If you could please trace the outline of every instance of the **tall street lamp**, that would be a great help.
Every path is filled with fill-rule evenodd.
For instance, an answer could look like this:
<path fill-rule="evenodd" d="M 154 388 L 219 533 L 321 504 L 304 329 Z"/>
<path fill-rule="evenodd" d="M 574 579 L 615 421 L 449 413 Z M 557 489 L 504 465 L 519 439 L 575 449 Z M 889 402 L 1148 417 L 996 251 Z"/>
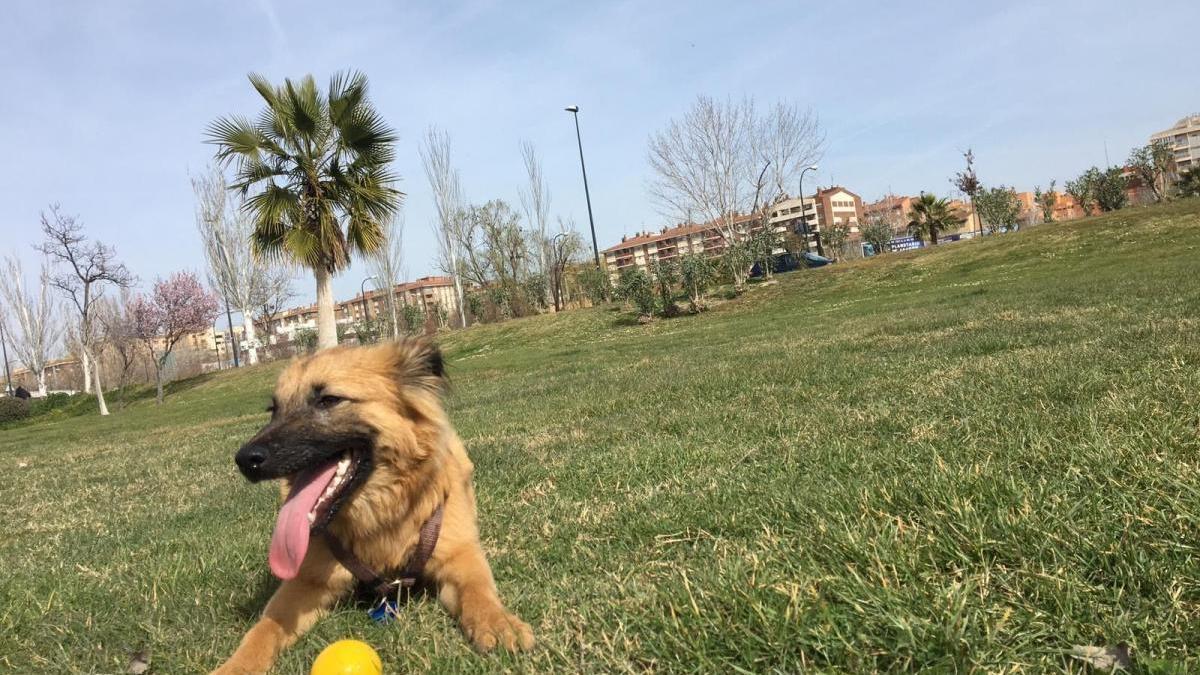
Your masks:
<path fill-rule="evenodd" d="M 364 321 L 370 322 L 369 306 L 365 294 L 365 282 L 373 280 L 377 280 L 377 276 L 372 275 L 363 279 L 360 285 L 360 294 L 362 297 L 364 317 Z"/>
<path fill-rule="evenodd" d="M 805 197 L 803 187 L 803 182 L 804 174 L 809 171 L 815 171 L 819 168 L 817 164 L 813 164 L 803 169 L 799 177 L 799 186 L 801 206 L 801 213 L 805 236 L 805 247 L 807 251 L 808 245 L 807 236 L 809 232 L 806 209 L 805 208 Z M 821 249 L 819 229 L 816 235 L 819 254 Z M 817 216 L 816 204 L 814 199 L 814 216 Z M 819 228 L 819 220 L 816 226 Z"/>
<path fill-rule="evenodd" d="M 577 142 L 579 150 L 583 180 L 588 211 L 590 228 L 593 246 L 594 258 L 596 267 L 600 269 L 600 262 L 597 243 L 592 209 L 583 153 L 578 118 L 579 106 L 574 105 L 564 108 L 564 110 L 573 114 L 577 133 Z"/>

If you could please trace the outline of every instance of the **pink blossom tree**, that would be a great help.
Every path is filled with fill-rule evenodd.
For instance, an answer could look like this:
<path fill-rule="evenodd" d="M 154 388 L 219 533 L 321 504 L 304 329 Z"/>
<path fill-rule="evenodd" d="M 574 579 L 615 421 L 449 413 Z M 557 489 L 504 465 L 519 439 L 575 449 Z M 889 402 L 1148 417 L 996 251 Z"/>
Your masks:
<path fill-rule="evenodd" d="M 134 333 L 150 354 L 156 373 L 156 400 L 160 405 L 163 400 L 163 371 L 169 358 L 178 342 L 186 335 L 204 330 L 211 325 L 218 311 L 218 301 L 216 296 L 205 288 L 192 272 L 177 272 L 165 280 L 159 279 L 155 284 L 149 296 L 139 294 L 131 302 L 128 310 Z"/>

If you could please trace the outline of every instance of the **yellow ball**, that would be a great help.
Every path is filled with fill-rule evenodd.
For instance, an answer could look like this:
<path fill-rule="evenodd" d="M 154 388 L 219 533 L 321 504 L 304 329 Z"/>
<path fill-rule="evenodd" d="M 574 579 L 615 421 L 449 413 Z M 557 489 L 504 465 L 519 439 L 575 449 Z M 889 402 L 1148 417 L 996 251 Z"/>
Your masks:
<path fill-rule="evenodd" d="M 312 666 L 311 675 L 382 675 L 382 666 L 381 659 L 372 647 L 362 641 L 346 639 L 328 645 L 318 656 Z"/>

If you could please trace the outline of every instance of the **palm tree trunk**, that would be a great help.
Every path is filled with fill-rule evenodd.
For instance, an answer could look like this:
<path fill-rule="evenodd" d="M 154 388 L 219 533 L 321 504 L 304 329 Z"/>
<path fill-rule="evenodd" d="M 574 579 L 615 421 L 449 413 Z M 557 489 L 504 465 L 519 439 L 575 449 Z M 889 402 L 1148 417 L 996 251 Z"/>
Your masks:
<path fill-rule="evenodd" d="M 338 342 L 330 273 L 322 265 L 313 270 L 317 286 L 316 292 L 317 298 L 317 349 L 324 349 L 337 346 Z"/>

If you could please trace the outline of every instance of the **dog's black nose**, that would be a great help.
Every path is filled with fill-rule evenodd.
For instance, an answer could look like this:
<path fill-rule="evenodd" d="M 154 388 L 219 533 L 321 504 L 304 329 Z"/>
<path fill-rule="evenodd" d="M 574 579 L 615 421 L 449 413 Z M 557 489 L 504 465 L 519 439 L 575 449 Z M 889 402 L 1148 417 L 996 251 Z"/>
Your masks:
<path fill-rule="evenodd" d="M 248 478 L 252 480 L 258 476 L 260 468 L 267 460 L 269 456 L 268 449 L 262 445 L 254 444 L 248 444 L 240 449 L 235 456 L 235 462 L 243 474 Z"/>

